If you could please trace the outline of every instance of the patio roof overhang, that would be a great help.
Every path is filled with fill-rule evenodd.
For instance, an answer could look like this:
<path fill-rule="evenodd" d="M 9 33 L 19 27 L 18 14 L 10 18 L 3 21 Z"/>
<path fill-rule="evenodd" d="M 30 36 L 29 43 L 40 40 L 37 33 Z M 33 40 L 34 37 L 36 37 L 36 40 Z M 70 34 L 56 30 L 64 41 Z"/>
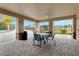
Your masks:
<path fill-rule="evenodd" d="M 52 3 L 45 3 L 47 4 L 41 3 L 36 3 L 38 4 L 32 3 L 28 3 L 30 4 L 25 3 L 21 4 L 23 3 L 17 4 L 19 3 L 15 3 L 11 4 L 13 3 L 9 4 L 5 4 L 3 3 L 1 4 L 0 5 L 0 13 L 8 15 L 17 17 L 21 17 L 25 20 L 28 20 L 36 22 L 40 22 L 52 20 L 60 20 L 72 18 L 76 16 L 77 12 L 77 11 L 79 4 L 70 3 L 72 4 L 68 3 L 62 3 L 64 4 L 58 3 L 54 3 L 56 4 Z M 47 18 L 50 17 L 52 18 Z"/>
<path fill-rule="evenodd" d="M 36 21 L 34 18 L 27 16 L 22 15 L 18 13 L 13 12 L 2 8 L 0 8 L 0 13 L 8 15 L 17 17 L 21 17 L 25 19 L 31 20 L 32 21 Z"/>
<path fill-rule="evenodd" d="M 30 20 L 36 22 L 42 22 L 52 20 L 52 21 L 55 20 L 59 20 L 68 19 L 76 17 L 76 14 L 66 16 L 58 17 L 51 18 L 47 19 L 37 20 L 29 16 L 27 16 L 17 13 L 11 11 L 1 8 L 0 9 L 0 13 L 8 15 L 17 17 L 21 17 L 25 19 Z"/>
<path fill-rule="evenodd" d="M 61 20 L 74 18 L 76 17 L 76 14 L 72 14 L 74 15 L 63 16 L 61 17 L 49 18 L 49 19 L 37 20 L 40 22 L 49 21 L 50 20 L 54 21 L 58 20 L 56 21 Z"/>

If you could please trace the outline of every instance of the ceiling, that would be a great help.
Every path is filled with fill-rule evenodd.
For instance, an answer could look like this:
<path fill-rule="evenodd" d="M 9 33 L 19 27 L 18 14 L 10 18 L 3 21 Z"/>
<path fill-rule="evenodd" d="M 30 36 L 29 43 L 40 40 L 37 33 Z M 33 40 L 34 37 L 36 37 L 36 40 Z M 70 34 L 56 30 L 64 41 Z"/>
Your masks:
<path fill-rule="evenodd" d="M 71 3 L 70 4 L 66 3 L 0 3 L 0 8 L 3 8 L 10 11 L 21 14 L 22 15 L 31 17 L 35 19 L 36 20 L 44 20 L 48 18 L 51 18 L 65 16 L 72 15 L 76 13 L 76 10 L 75 12 L 76 6 L 79 4 L 75 4 Z"/>

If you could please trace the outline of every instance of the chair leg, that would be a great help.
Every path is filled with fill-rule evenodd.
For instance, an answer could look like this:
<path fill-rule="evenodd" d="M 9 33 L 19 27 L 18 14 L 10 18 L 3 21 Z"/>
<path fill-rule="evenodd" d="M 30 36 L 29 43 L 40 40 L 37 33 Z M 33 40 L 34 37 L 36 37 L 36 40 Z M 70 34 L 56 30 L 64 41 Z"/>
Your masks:
<path fill-rule="evenodd" d="M 40 42 L 38 39 L 38 44 Z"/>
<path fill-rule="evenodd" d="M 48 43 L 48 38 L 46 36 L 46 40 Z"/>
<path fill-rule="evenodd" d="M 56 46 L 56 42 L 54 38 L 53 40 L 54 44 L 54 46 Z"/>
<path fill-rule="evenodd" d="M 39 47 L 41 47 L 42 40 L 41 42 L 40 40 L 40 44 Z"/>
<path fill-rule="evenodd" d="M 33 39 L 33 45 L 35 45 L 35 39 Z"/>

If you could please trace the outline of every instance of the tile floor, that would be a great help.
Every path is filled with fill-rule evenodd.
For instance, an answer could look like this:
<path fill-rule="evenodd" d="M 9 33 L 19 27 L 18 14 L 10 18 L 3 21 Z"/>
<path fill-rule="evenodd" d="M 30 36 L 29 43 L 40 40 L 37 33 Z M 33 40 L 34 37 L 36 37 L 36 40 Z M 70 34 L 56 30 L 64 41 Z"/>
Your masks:
<path fill-rule="evenodd" d="M 33 46 L 33 41 L 32 43 L 33 36 L 32 34 L 31 36 L 32 32 L 27 32 L 31 34 L 28 34 L 29 36 L 27 41 L 17 40 L 15 38 L 15 33 L 13 32 L 8 32 L 10 33 L 6 33 L 6 35 L 4 34 L 0 34 L 0 56 L 79 56 L 79 41 L 77 40 L 72 39 L 68 38 L 63 38 L 54 36 L 56 37 L 54 38 L 56 42 L 56 46 L 53 45 L 53 41 L 49 41 L 46 47 L 43 47 L 41 48 L 37 46 Z"/>

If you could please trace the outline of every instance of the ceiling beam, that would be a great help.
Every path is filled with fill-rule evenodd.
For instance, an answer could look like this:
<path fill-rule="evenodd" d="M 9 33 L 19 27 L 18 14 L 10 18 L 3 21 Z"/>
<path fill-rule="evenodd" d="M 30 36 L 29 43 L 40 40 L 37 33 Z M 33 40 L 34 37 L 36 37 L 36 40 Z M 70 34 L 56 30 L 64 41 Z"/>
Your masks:
<path fill-rule="evenodd" d="M 52 21 L 61 20 L 68 19 L 76 17 L 76 15 L 68 15 L 70 16 L 65 16 L 52 18 L 40 20 L 37 21 L 42 22 L 52 20 Z"/>
<path fill-rule="evenodd" d="M 18 13 L 13 12 L 2 8 L 0 8 L 0 13 L 5 14 L 11 16 L 19 17 L 23 17 L 25 19 L 33 21 L 36 21 L 34 18 L 27 16 L 22 15 Z"/>

